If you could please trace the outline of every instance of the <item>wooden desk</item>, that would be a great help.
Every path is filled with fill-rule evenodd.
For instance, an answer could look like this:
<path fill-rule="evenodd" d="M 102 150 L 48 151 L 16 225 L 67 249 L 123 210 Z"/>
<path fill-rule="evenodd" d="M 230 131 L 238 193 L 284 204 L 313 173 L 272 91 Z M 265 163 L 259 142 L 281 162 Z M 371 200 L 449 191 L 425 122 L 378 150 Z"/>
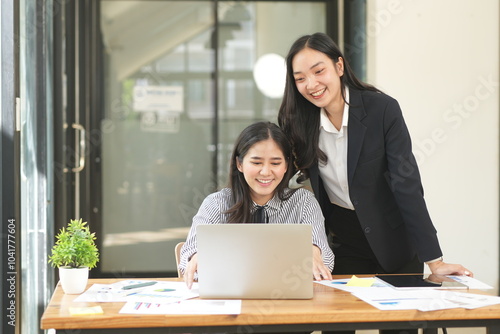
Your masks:
<path fill-rule="evenodd" d="M 496 305 L 472 310 L 459 309 L 425 312 L 415 310 L 381 311 L 360 300 L 346 292 L 314 283 L 314 298 L 309 300 L 243 300 L 241 314 L 237 315 L 138 315 L 118 313 L 124 303 L 72 303 L 78 295 L 65 295 L 59 283 L 41 319 L 41 329 L 78 330 L 78 333 L 138 333 L 142 334 L 159 333 L 231 332 L 236 333 L 281 332 L 291 332 L 329 330 L 409 328 L 425 328 L 427 333 L 436 331 L 431 329 L 446 327 L 488 327 L 488 334 L 500 334 L 500 305 Z M 69 306 L 94 306 L 99 304 L 105 312 L 101 315 L 83 316 L 70 316 Z M 117 279 L 90 279 L 88 287 L 94 283 L 109 284 L 117 281 Z M 179 279 L 160 278 L 159 280 L 177 280 Z"/>

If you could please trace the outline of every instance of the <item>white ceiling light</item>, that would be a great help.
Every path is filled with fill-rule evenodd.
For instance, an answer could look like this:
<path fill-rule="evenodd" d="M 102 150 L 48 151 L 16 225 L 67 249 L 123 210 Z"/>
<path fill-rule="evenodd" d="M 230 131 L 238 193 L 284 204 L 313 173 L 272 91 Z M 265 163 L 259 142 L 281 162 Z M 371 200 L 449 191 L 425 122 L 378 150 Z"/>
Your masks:
<path fill-rule="evenodd" d="M 254 65 L 253 74 L 256 84 L 261 93 L 270 98 L 281 98 L 284 92 L 286 75 L 286 69 L 285 60 L 281 55 L 270 53 L 261 56 Z"/>

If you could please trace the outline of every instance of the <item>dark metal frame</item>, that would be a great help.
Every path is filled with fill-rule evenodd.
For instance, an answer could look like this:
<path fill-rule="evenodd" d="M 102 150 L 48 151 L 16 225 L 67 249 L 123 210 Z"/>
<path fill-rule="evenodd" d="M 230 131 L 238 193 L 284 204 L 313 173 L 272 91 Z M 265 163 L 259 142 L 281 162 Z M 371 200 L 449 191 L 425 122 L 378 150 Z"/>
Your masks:
<path fill-rule="evenodd" d="M 100 123 L 103 117 L 104 105 L 103 93 L 104 87 L 103 60 L 103 46 L 100 23 L 100 1 L 84 1 L 83 16 L 84 28 L 83 49 L 86 53 L 84 61 L 84 68 L 87 69 L 83 75 L 86 95 L 84 100 L 82 99 L 81 119 L 87 131 L 88 135 L 87 139 L 89 144 L 86 154 L 87 165 L 83 172 L 81 180 L 82 193 L 81 200 L 82 214 L 90 221 L 102 231 L 102 217 L 101 213 L 102 205 L 102 195 L 101 186 L 102 182 L 101 163 L 101 144 L 102 140 Z M 100 265 L 95 272 L 91 271 L 91 278 L 100 273 Z M 102 242 L 102 238 L 97 238 Z"/>
<path fill-rule="evenodd" d="M 54 125 L 54 144 L 53 148 L 54 156 L 54 204 L 55 228 L 58 230 L 63 227 L 65 222 L 68 222 L 74 209 L 74 204 L 72 200 L 74 188 L 71 186 L 70 175 L 63 170 L 67 167 L 66 154 L 67 147 L 74 147 L 68 132 L 64 130 L 66 123 L 73 124 L 74 118 L 72 114 L 67 115 L 63 100 L 65 95 L 68 108 L 73 105 L 73 90 L 67 88 L 74 79 L 72 72 L 66 74 L 66 80 L 64 79 L 67 64 L 72 62 L 71 54 L 68 50 L 68 46 L 70 42 L 69 37 L 73 35 L 73 30 L 71 24 L 65 19 L 71 10 L 72 3 L 54 2 L 54 8 L 53 33 L 54 39 L 53 84 L 54 90 L 53 95 L 54 115 L 53 119 Z"/>
<path fill-rule="evenodd" d="M 361 81 L 366 79 L 366 41 L 367 37 L 366 32 L 366 0 L 344 0 L 344 55 L 349 61 L 351 67 Z"/>
<path fill-rule="evenodd" d="M 1 234 L 0 243 L 1 285 L 0 294 L 3 317 L 0 321 L 0 332 L 7 334 L 16 332 L 16 328 L 20 323 L 19 293 L 21 288 L 20 281 L 20 267 L 19 263 L 20 255 L 20 204 L 19 141 L 19 134 L 16 128 L 16 96 L 19 96 L 19 82 L 18 45 L 19 27 L 18 21 L 19 13 L 19 4 L 13 0 L 5 0 L 0 3 L 1 31 L 0 42 L 2 46 L 0 55 L 2 83 L 0 90 L 1 97 L 0 148 L 0 211 L 1 219 L 0 224 Z"/>
<path fill-rule="evenodd" d="M 73 218 L 81 218 L 92 223 L 97 229 L 98 241 L 101 228 L 101 151 L 100 120 L 102 119 L 103 105 L 102 89 L 103 85 L 103 66 L 102 39 L 100 33 L 100 1 L 68 0 L 54 3 L 54 32 L 54 150 L 55 168 L 54 172 L 55 220 L 55 228 L 58 230 L 63 227 Z M 75 156 L 75 134 L 72 125 L 77 119 L 86 130 L 87 151 L 81 153 L 85 155 L 86 164 L 79 176 L 80 190 L 77 195 L 75 187 L 76 175 L 69 170 L 76 165 Z M 99 275 L 99 268 L 90 272 L 92 277 Z M 82 209 L 78 217 L 74 217 L 78 206 Z M 66 95 L 66 109 L 62 103 Z M 79 198 L 78 204 L 74 201 Z"/>

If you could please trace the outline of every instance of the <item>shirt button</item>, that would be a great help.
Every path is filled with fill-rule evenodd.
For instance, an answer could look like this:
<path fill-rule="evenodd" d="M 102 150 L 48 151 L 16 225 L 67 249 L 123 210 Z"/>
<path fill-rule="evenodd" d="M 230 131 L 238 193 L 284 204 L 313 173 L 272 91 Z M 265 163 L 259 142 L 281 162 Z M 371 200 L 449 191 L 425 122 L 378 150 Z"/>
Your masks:
<path fill-rule="evenodd" d="M 369 227 L 365 227 L 364 230 L 365 233 L 368 234 L 371 232 L 371 228 Z"/>

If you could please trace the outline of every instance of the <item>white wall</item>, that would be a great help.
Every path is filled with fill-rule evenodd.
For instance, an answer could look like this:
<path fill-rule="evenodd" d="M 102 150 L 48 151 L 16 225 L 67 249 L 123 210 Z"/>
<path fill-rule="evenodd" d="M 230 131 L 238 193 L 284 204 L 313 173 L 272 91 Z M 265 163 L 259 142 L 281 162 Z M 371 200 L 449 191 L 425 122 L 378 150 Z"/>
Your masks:
<path fill-rule="evenodd" d="M 367 36 L 368 46 L 368 80 L 399 101 L 412 136 L 415 154 L 419 163 L 428 207 L 438 233 L 446 262 L 463 264 L 474 272 L 476 278 L 497 288 L 499 275 L 499 149 L 499 4 L 497 0 L 486 0 L 479 2 L 472 0 L 369 0 Z"/>

